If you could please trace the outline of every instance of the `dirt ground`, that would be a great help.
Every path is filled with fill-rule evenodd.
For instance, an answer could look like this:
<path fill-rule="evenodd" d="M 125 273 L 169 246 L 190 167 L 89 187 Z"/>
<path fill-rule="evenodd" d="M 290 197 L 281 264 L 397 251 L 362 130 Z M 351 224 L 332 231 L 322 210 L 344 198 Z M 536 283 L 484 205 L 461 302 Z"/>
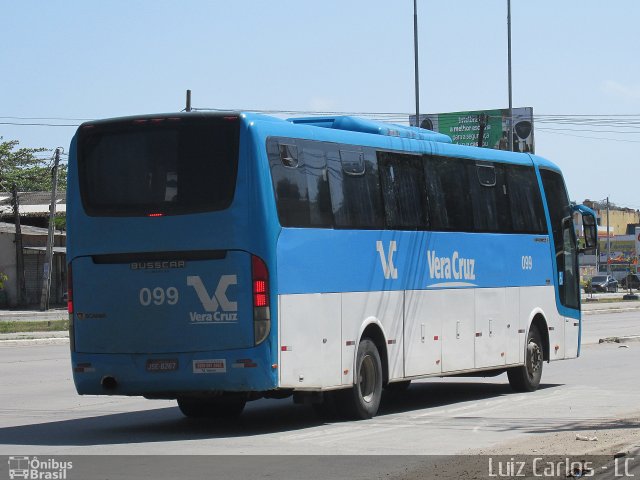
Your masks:
<path fill-rule="evenodd" d="M 389 477 L 395 480 L 421 480 L 425 479 L 448 480 L 466 478 L 480 480 L 498 477 L 507 478 L 538 478 L 544 470 L 534 471 L 533 459 L 537 457 L 544 458 L 540 464 L 556 466 L 552 474 L 543 476 L 550 478 L 576 478 L 605 473 L 608 464 L 610 474 L 614 473 L 611 467 L 614 457 L 640 456 L 640 411 L 637 416 L 613 421 L 597 422 L 587 422 L 580 428 L 573 431 L 529 435 L 521 439 L 478 449 L 468 450 L 454 456 L 426 457 L 419 467 L 409 467 L 402 474 Z M 570 474 L 567 465 L 586 461 L 590 463 L 591 469 L 580 473 L 580 467 Z M 517 471 L 521 462 L 524 468 L 521 473 Z"/>
<path fill-rule="evenodd" d="M 640 415 L 629 418 L 615 421 L 587 423 L 579 430 L 548 434 L 530 435 L 522 439 L 485 448 L 470 450 L 464 453 L 468 455 L 512 455 L 516 454 L 529 455 L 613 455 L 633 446 L 640 447 Z M 578 434 L 581 437 L 591 439 L 595 437 L 598 440 L 581 440 L 577 439 Z"/>

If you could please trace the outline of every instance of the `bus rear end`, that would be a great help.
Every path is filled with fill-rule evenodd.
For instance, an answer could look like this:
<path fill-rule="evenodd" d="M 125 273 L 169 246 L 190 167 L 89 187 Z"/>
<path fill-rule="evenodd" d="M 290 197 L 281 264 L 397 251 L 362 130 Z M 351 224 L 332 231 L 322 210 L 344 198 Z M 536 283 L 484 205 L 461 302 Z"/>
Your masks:
<path fill-rule="evenodd" d="M 242 154 L 243 118 L 237 114 L 181 114 L 129 118 L 83 123 L 72 143 L 69 170 L 68 218 L 69 242 L 69 306 L 74 380 L 79 394 L 143 395 L 149 398 L 176 398 L 186 415 L 205 416 L 241 411 L 245 401 L 253 394 L 277 387 L 270 330 L 269 271 L 265 247 L 268 243 L 252 232 L 260 221 L 260 211 L 249 212 L 249 192 L 256 189 L 250 176 L 250 155 Z"/>

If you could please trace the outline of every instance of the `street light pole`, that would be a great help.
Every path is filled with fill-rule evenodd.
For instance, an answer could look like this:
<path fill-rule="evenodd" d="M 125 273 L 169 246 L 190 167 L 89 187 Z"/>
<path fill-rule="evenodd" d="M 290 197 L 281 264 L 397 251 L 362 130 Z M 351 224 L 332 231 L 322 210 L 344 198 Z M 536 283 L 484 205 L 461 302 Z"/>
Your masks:
<path fill-rule="evenodd" d="M 513 152 L 513 117 L 512 94 L 512 80 L 511 57 L 511 6 L 510 8 L 511 1 L 507 0 L 507 16 L 508 38 L 508 101 L 509 105 L 508 120 L 508 150 Z"/>
<path fill-rule="evenodd" d="M 414 0 L 413 5 L 414 3 L 414 61 L 415 83 L 415 99 L 416 121 L 416 126 L 419 127 L 420 126 L 419 101 L 419 71 L 418 48 L 418 34 L 417 11 L 417 0 Z"/>

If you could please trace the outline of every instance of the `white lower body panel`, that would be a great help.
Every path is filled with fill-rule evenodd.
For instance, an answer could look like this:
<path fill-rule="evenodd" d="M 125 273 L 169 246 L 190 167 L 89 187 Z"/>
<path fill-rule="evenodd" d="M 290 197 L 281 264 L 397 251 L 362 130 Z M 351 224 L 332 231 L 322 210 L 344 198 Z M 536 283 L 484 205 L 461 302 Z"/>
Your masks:
<path fill-rule="evenodd" d="M 527 331 L 534 317 L 541 313 L 549 326 L 550 360 L 575 357 L 577 353 L 579 322 L 558 315 L 553 286 L 473 289 L 440 289 L 409 291 L 357 292 L 322 294 L 279 295 L 279 367 L 281 388 L 317 390 L 339 388 L 353 384 L 353 369 L 358 343 L 368 325 L 376 325 L 382 333 L 385 343 L 389 380 L 443 375 L 496 368 L 523 363 Z"/>

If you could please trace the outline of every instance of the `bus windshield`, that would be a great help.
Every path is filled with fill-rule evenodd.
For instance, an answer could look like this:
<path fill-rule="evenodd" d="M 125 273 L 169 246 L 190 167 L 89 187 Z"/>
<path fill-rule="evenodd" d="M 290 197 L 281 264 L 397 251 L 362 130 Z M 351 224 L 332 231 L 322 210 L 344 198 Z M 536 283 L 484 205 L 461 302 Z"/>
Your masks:
<path fill-rule="evenodd" d="M 126 216 L 171 215 L 226 209 L 232 202 L 235 189 L 238 158 L 238 117 L 218 117 L 192 119 L 178 118 L 159 118 L 89 124 L 80 129 L 78 161 L 82 199 L 87 213 L 93 216 Z"/>

